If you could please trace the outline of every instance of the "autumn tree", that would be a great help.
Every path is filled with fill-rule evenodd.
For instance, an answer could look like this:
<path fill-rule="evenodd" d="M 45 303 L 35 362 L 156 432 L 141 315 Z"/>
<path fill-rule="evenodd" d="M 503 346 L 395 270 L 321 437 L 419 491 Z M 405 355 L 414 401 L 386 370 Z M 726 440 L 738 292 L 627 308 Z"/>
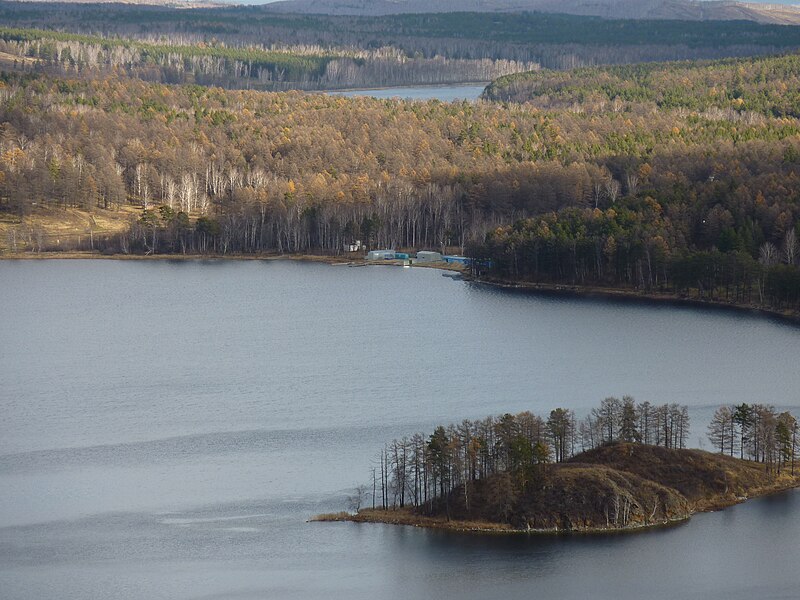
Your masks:
<path fill-rule="evenodd" d="M 728 406 L 721 406 L 716 410 L 708 427 L 708 436 L 713 446 L 718 449 L 721 454 L 729 453 L 732 457 L 734 453 L 735 434 L 734 429 L 735 422 L 734 419 L 734 412 L 732 408 Z"/>
<path fill-rule="evenodd" d="M 547 428 L 554 452 L 555 456 L 555 462 L 562 462 L 572 454 L 573 450 L 572 446 L 575 433 L 575 424 L 574 415 L 570 409 L 558 408 L 550 412 L 547 422 Z"/>

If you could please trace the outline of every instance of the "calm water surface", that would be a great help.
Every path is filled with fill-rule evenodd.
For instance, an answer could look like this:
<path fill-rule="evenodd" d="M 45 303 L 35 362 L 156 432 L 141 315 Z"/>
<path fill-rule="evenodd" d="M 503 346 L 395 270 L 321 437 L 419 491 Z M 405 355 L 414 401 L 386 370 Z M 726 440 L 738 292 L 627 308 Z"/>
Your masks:
<path fill-rule="evenodd" d="M 411 87 L 394 87 L 374 89 L 354 90 L 349 90 L 338 92 L 326 92 L 331 95 L 339 95 L 348 97 L 359 96 L 368 96 L 381 99 L 398 98 L 406 100 L 425 100 L 436 99 L 446 102 L 461 100 L 477 100 L 484 90 L 487 84 L 472 84 L 468 85 L 442 85 Z"/>
<path fill-rule="evenodd" d="M 633 535 L 560 538 L 468 536 L 377 525 L 305 523 L 311 514 L 343 509 L 350 487 L 368 480 L 374 456 L 384 441 L 452 421 L 526 409 L 541 413 L 561 404 L 583 413 L 605 396 L 627 394 L 652 401 L 690 404 L 697 446 L 713 407 L 722 402 L 766 402 L 800 411 L 800 329 L 767 319 L 713 311 L 551 298 L 501 291 L 453 280 L 432 269 L 356 268 L 278 261 L 0 261 L 0 599 L 97 598 L 577 598 L 797 598 L 800 593 L 800 493 L 794 492 L 695 517 L 686 525 Z"/>

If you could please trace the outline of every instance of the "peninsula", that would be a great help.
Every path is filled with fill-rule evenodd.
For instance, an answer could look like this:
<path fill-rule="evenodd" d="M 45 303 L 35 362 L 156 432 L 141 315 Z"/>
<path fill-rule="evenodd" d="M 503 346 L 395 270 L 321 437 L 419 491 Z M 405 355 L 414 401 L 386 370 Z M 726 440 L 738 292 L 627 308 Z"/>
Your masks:
<path fill-rule="evenodd" d="M 797 451 L 797 420 L 791 415 L 760 405 L 719 408 L 709 429 L 709 437 L 721 452 L 717 453 L 683 447 L 689 429 L 685 408 L 677 405 L 652 406 L 629 399 L 608 398 L 584 420 L 576 423 L 571 410 L 555 409 L 546 421 L 528 412 L 438 428 L 426 441 L 420 436 L 388 445 L 382 456 L 380 479 L 380 504 L 363 510 L 359 501 L 366 489 L 356 490 L 354 511 L 317 516 L 311 520 L 389 523 L 464 531 L 561 533 L 624 531 L 660 526 L 687 519 L 694 513 L 725 508 L 751 498 L 800 486 L 800 469 L 794 468 Z M 572 455 L 570 449 L 577 431 L 592 448 Z"/>
<path fill-rule="evenodd" d="M 508 473 L 495 475 L 484 481 L 469 482 L 470 490 L 465 494 L 464 483 L 445 498 L 436 498 L 431 505 L 386 509 L 363 509 L 355 513 L 339 513 L 315 517 L 320 521 L 348 521 L 407 525 L 463 531 L 508 532 L 594 532 L 637 529 L 659 526 L 687 519 L 694 513 L 721 509 L 752 498 L 800 486 L 800 477 L 785 473 L 776 477 L 766 472 L 763 465 L 727 456 L 717 455 L 702 450 L 670 449 L 626 443 L 620 443 L 582 453 L 565 462 L 550 466 L 538 482 L 519 479 Z"/>

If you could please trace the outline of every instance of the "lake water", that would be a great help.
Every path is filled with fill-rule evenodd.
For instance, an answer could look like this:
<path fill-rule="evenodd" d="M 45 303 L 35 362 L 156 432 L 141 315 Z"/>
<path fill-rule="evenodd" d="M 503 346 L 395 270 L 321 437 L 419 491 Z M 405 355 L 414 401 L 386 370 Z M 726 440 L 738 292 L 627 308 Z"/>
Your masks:
<path fill-rule="evenodd" d="M 406 100 L 425 100 L 436 99 L 446 102 L 461 100 L 477 100 L 488 84 L 446 85 L 408 87 L 393 87 L 376 89 L 350 90 L 335 92 L 325 92 L 332 95 L 339 95 L 348 97 L 361 96 L 367 96 L 381 99 L 398 98 Z"/>
<path fill-rule="evenodd" d="M 315 513 L 342 510 L 351 487 L 368 481 L 373 460 L 385 440 L 431 429 L 433 424 L 527 409 L 542 414 L 559 405 L 585 412 L 605 396 L 628 394 L 655 402 L 679 402 L 691 405 L 695 446 L 715 405 L 725 402 L 767 402 L 800 412 L 800 329 L 767 318 L 716 311 L 548 297 L 502 291 L 451 279 L 436 270 L 383 267 L 354 268 L 285 261 L 77 261 L 0 261 L 0 598 L 11 599 L 323 598 L 328 599 L 491 598 L 736 599 L 797 598 L 800 587 L 800 493 L 792 492 L 697 516 L 684 525 L 637 534 L 578 537 L 485 537 L 379 525 L 305 523 Z"/>

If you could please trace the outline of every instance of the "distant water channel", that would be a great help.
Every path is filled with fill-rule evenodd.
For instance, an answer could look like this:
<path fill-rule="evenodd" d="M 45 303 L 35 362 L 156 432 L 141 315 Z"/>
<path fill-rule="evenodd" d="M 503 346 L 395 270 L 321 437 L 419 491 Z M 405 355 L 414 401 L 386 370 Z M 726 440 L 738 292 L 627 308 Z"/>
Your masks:
<path fill-rule="evenodd" d="M 684 525 L 637 534 L 578 537 L 485 537 L 376 525 L 305 523 L 312 514 L 343 509 L 350 487 L 366 481 L 382 442 L 432 428 L 433 424 L 527 409 L 543 414 L 559 404 L 583 413 L 605 396 L 628 394 L 655 402 L 682 402 L 692 406 L 693 442 L 698 445 L 713 406 L 723 402 L 764 402 L 800 410 L 800 329 L 754 315 L 509 293 L 452 279 L 435 270 L 382 267 L 355 268 L 283 261 L 0 261 L 0 596 L 4 599 L 371 599 L 528 599 L 796 599 L 800 584 L 800 493 L 792 492 L 697 516 Z"/>
<path fill-rule="evenodd" d="M 381 99 L 398 98 L 406 100 L 425 100 L 436 99 L 446 102 L 461 100 L 477 100 L 484 90 L 487 84 L 471 84 L 469 85 L 448 85 L 405 87 L 391 87 L 387 88 L 326 92 L 332 95 L 339 95 L 348 97 L 361 96 L 367 96 Z"/>

